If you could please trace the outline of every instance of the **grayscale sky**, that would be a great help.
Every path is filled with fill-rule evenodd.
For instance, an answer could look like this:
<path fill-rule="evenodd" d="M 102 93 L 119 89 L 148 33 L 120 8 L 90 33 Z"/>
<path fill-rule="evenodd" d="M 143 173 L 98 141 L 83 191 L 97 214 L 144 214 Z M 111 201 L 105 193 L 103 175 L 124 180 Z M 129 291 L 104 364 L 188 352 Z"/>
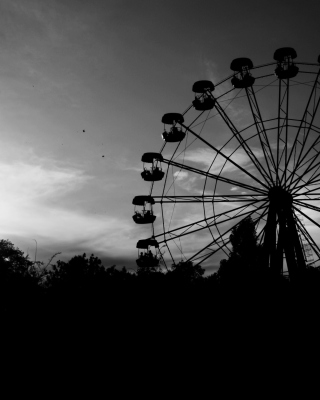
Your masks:
<path fill-rule="evenodd" d="M 133 208 L 131 203 L 134 196 L 148 193 L 149 187 L 141 178 L 141 154 L 150 151 L 159 151 L 162 145 L 162 115 L 167 112 L 183 112 L 193 99 L 192 84 L 199 79 L 218 81 L 230 74 L 230 62 L 236 57 L 250 57 L 256 65 L 271 62 L 275 49 L 289 45 L 297 50 L 299 60 L 315 62 L 320 52 L 319 0 L 295 1 L 226 0 L 222 2 L 202 0 L 195 1 L 183 0 L 0 0 L 0 138 L 0 235 L 34 257 L 36 239 L 38 246 L 37 259 L 46 261 L 53 253 L 62 252 L 59 259 L 67 259 L 76 254 L 93 253 L 103 259 L 106 266 L 114 264 L 132 266 L 137 255 L 135 247 L 137 240 L 148 236 L 132 222 Z"/>

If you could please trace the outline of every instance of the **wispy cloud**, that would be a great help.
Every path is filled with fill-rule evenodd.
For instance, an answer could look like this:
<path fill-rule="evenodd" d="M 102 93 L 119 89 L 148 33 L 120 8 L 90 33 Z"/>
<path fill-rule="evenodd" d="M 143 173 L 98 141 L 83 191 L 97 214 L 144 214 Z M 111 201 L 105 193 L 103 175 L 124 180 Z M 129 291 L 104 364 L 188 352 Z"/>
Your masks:
<path fill-rule="evenodd" d="M 75 168 L 65 167 L 57 165 L 50 165 L 50 162 L 45 162 L 45 164 L 29 164 L 25 162 L 19 162 L 11 165 L 0 163 L 0 178 L 2 183 L 0 188 L 1 202 L 7 203 L 21 205 L 25 202 L 34 201 L 37 203 L 60 198 L 71 192 L 81 189 L 92 177 L 88 176 L 82 171 Z"/>
<path fill-rule="evenodd" d="M 225 156 L 230 158 L 236 165 L 228 161 L 225 165 L 226 158 L 218 154 L 215 159 L 210 170 L 211 173 L 219 173 L 223 167 L 223 172 L 230 172 L 238 170 L 237 164 L 242 167 L 247 166 L 252 162 L 249 157 L 244 150 L 240 149 L 233 154 L 234 149 L 230 148 L 224 148 L 222 152 Z M 184 160 L 204 165 L 207 170 L 209 168 L 214 158 L 211 149 L 199 148 L 194 150 L 186 152 L 184 156 Z M 251 149 L 257 158 L 263 157 L 263 152 L 258 149 Z"/>
<path fill-rule="evenodd" d="M 70 250 L 77 248 L 81 251 L 98 252 L 116 259 L 118 253 L 123 257 L 131 255 L 136 243 L 136 238 L 132 233 L 136 228 L 131 220 L 115 213 L 92 213 L 84 206 L 83 201 L 88 194 L 88 185 L 92 184 L 93 178 L 79 167 L 67 165 L 47 159 L 35 158 L 31 161 L 18 161 L 11 164 L 4 162 L 0 163 L 0 217 L 1 221 L 0 234 L 2 238 L 9 238 L 14 237 L 23 242 L 34 239 L 38 240 L 39 247 L 45 248 L 52 253 L 64 249 L 70 257 Z"/>

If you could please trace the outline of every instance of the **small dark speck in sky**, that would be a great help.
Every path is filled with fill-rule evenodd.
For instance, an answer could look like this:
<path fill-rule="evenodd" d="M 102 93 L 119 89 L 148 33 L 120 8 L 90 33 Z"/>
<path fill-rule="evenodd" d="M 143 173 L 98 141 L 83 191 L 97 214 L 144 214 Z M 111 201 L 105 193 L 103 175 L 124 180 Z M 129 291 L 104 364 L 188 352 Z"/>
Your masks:
<path fill-rule="evenodd" d="M 85 130 L 82 131 L 85 132 Z"/>
<path fill-rule="evenodd" d="M 104 155 L 101 157 L 106 157 Z"/>

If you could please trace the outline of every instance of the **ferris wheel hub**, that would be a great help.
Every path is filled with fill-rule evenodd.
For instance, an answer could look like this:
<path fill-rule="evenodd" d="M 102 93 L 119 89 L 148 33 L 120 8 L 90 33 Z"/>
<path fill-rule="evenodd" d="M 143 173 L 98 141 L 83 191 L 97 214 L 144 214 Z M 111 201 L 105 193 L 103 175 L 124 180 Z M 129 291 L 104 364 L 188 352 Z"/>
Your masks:
<path fill-rule="evenodd" d="M 275 186 L 275 187 L 270 188 L 268 195 L 271 204 L 273 204 L 278 208 L 282 208 L 286 207 L 287 208 L 291 208 L 293 200 L 292 196 L 288 191 L 283 188 L 279 186 Z"/>

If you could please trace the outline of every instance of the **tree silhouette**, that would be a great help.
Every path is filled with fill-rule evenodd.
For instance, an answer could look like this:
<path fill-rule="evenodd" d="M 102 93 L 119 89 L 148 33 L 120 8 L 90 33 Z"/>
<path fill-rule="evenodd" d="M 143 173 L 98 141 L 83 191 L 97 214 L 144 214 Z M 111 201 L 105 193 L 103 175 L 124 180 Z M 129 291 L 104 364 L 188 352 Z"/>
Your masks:
<path fill-rule="evenodd" d="M 9 240 L 0 240 L 0 268 L 1 278 L 8 279 L 13 277 L 22 276 L 26 276 L 29 270 L 33 266 L 33 262 L 29 260 L 28 256 L 25 256 L 23 252 L 19 249 L 15 247 Z"/>
<path fill-rule="evenodd" d="M 168 272 L 173 277 L 182 282 L 193 282 L 200 279 L 204 275 L 205 271 L 200 265 L 196 265 L 195 267 L 191 261 L 181 261 L 177 264 L 173 264 L 172 267 L 172 271 Z"/>
<path fill-rule="evenodd" d="M 13 314 L 20 310 L 24 313 L 31 312 L 37 302 L 40 292 L 39 282 L 41 277 L 38 268 L 35 267 L 35 263 L 30 260 L 28 256 L 23 253 L 20 249 L 16 247 L 8 240 L 0 240 L 0 285 L 1 307 L 3 311 L 7 312 L 11 311 L 12 315 Z"/>
<path fill-rule="evenodd" d="M 232 245 L 232 250 L 228 259 L 221 260 L 218 272 L 218 277 L 220 281 L 237 281 L 247 279 L 262 271 L 262 267 L 260 267 L 258 260 L 261 253 L 262 249 L 258 242 L 255 224 L 250 217 L 248 217 L 241 221 L 238 225 L 233 228 L 229 238 Z"/>
<path fill-rule="evenodd" d="M 85 253 L 81 256 L 76 256 L 72 258 L 67 262 L 58 260 L 57 262 L 48 273 L 46 283 L 48 287 L 59 287 L 60 289 L 75 290 L 79 290 L 90 285 L 95 280 L 99 280 L 105 272 L 105 269 L 102 265 L 101 260 L 96 257 L 92 254 L 88 259 Z"/>

